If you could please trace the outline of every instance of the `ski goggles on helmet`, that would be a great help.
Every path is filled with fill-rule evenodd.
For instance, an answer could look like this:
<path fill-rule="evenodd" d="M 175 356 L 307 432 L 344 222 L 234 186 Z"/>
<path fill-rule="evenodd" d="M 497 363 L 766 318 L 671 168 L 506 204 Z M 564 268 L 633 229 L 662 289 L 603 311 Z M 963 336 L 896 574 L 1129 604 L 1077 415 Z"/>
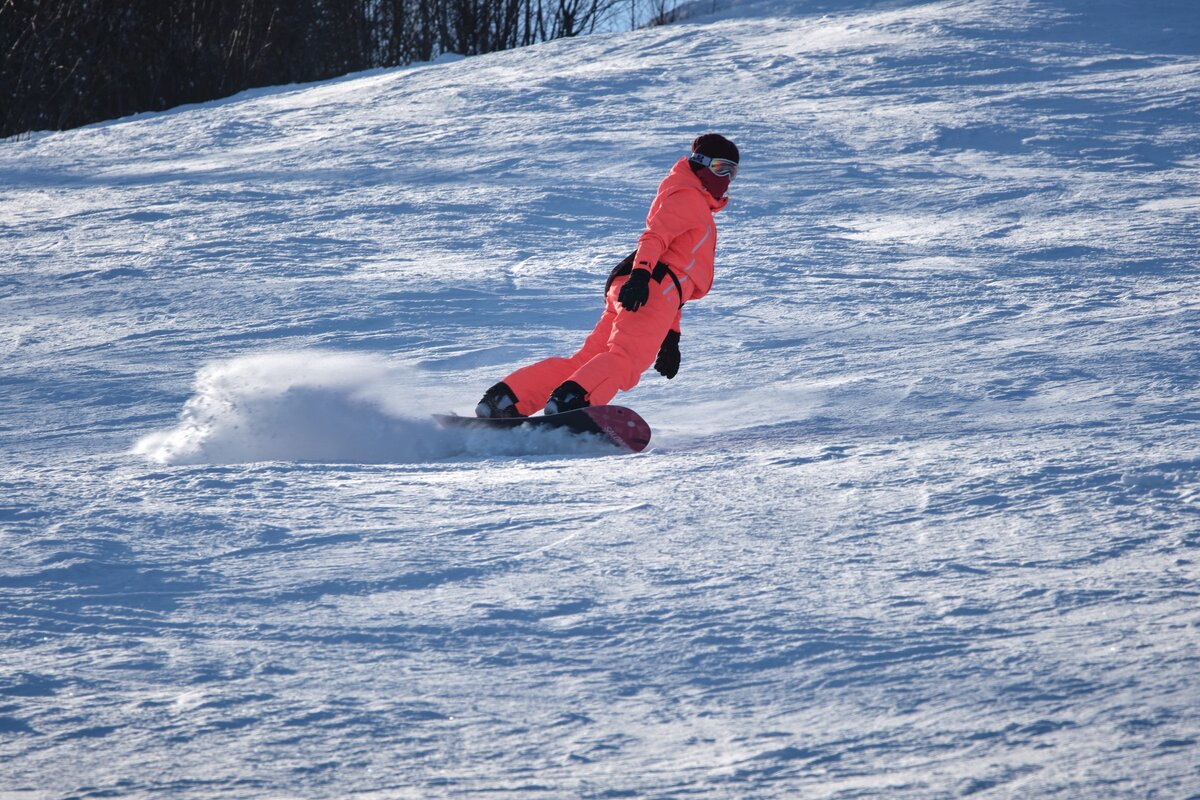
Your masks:
<path fill-rule="evenodd" d="M 707 167 L 716 175 L 722 177 L 728 176 L 731 181 L 736 178 L 738 171 L 738 163 L 729 159 L 719 158 L 713 158 L 697 153 L 692 153 L 689 159 L 690 162 Z"/>

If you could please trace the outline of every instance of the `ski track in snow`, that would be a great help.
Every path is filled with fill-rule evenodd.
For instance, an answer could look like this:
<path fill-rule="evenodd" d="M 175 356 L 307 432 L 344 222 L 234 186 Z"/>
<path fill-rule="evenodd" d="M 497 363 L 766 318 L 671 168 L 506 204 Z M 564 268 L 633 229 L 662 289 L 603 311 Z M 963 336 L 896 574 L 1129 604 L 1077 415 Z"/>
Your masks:
<path fill-rule="evenodd" d="M 708 22 L 594 37 L 304 86 L 252 91 L 228 100 L 0 144 L 0 553 L 0 795 L 15 797 L 257 797 L 1200 798 L 1199 592 L 1200 496 L 1197 226 L 1200 222 L 1200 13 L 1191 2 L 949 0 L 931 3 L 741 3 Z M 668 383 L 652 373 L 624 398 L 655 426 L 652 448 L 634 457 L 563 437 L 438 431 L 428 413 L 469 410 L 482 390 L 514 365 L 571 348 L 594 321 L 607 268 L 631 248 L 658 179 L 699 131 L 729 133 L 746 161 L 722 220 L 715 291 L 685 311 L 680 376 Z"/>

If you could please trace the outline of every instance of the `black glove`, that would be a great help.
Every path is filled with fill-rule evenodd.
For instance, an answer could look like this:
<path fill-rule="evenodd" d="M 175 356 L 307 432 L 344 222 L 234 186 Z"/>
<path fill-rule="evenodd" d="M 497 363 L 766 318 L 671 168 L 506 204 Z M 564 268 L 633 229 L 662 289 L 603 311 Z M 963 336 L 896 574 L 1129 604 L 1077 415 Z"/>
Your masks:
<path fill-rule="evenodd" d="M 679 347 L 680 333 L 674 330 L 669 330 L 661 344 L 660 350 L 654 365 L 655 369 L 666 378 L 671 379 L 677 375 L 679 369 L 681 358 Z"/>
<path fill-rule="evenodd" d="M 618 301 L 628 311 L 635 312 L 647 303 L 649 298 L 649 282 L 652 274 L 647 270 L 640 267 L 632 271 L 628 279 L 619 292 Z"/>

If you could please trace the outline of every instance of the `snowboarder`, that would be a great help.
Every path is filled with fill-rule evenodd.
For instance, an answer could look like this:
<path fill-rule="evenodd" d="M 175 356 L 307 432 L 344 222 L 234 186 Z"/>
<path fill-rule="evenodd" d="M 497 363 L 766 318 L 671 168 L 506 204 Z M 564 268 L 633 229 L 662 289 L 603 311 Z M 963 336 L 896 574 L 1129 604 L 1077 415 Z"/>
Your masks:
<path fill-rule="evenodd" d="M 677 374 L 680 364 L 680 320 L 684 303 L 704 297 L 713 282 L 716 231 L 713 216 L 727 205 L 729 183 L 738 175 L 739 151 L 735 144 L 719 134 L 707 133 L 694 140 L 691 154 L 680 158 L 660 185 L 635 252 L 624 259 L 610 274 L 605 292 L 605 312 L 578 352 L 568 358 L 549 358 L 517 370 L 487 390 L 476 408 L 476 416 L 491 418 L 526 417 L 542 409 L 547 415 L 610 402 L 617 392 L 631 390 L 651 365 L 669 380 Z"/>

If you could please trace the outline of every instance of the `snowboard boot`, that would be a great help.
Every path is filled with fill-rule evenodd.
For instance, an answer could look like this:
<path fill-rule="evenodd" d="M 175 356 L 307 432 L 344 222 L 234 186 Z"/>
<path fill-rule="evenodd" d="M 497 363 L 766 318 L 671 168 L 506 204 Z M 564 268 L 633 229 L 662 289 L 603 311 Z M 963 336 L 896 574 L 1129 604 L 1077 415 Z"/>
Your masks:
<path fill-rule="evenodd" d="M 553 391 L 545 407 L 544 414 L 552 415 L 590 406 L 585 397 L 586 393 L 582 386 L 573 381 L 566 381 Z"/>
<path fill-rule="evenodd" d="M 516 407 L 517 398 L 510 388 L 503 381 L 494 385 L 487 390 L 475 409 L 476 417 L 487 418 L 515 418 L 521 416 Z"/>

